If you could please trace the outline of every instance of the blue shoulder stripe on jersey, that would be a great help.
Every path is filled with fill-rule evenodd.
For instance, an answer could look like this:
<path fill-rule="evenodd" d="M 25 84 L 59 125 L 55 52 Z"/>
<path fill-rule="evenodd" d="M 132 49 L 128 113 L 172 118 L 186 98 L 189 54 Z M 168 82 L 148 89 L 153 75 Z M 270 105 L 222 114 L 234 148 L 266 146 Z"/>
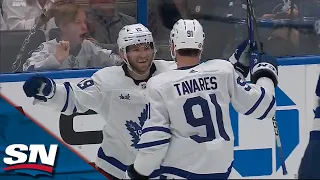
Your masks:
<path fill-rule="evenodd" d="M 320 140 L 320 131 L 311 131 L 310 134 L 310 140 Z"/>
<path fill-rule="evenodd" d="M 169 134 L 171 134 L 171 133 L 170 129 L 163 127 L 156 126 L 152 127 L 149 127 L 142 129 L 142 134 L 147 133 L 145 132 L 156 131 L 160 131 L 165 132 Z"/>
<path fill-rule="evenodd" d="M 265 112 L 261 117 L 257 118 L 257 119 L 261 120 L 265 118 L 268 114 L 272 108 L 275 104 L 275 98 L 273 95 L 273 98 L 269 106 Z"/>
<path fill-rule="evenodd" d="M 244 115 L 249 115 L 253 113 L 255 111 L 262 101 L 265 95 L 265 90 L 262 86 L 260 89 L 261 89 L 261 94 L 259 98 L 255 104 L 254 104 L 252 108 L 247 111 Z"/>
<path fill-rule="evenodd" d="M 69 99 L 70 83 L 68 82 L 64 82 L 66 83 L 63 83 L 67 93 L 66 101 L 62 110 L 61 111 L 61 112 L 65 112 L 68 106 L 69 101 L 68 103 Z"/>
<path fill-rule="evenodd" d="M 122 163 L 118 160 L 113 157 L 108 156 L 107 157 L 103 151 L 104 150 L 100 147 L 98 151 L 98 157 L 104 160 L 118 169 L 124 172 L 127 170 L 128 167 L 129 166 Z M 149 177 L 152 178 L 156 177 L 160 175 L 160 169 L 158 169 L 153 172 L 152 173 Z"/>
<path fill-rule="evenodd" d="M 233 166 L 233 161 L 232 163 L 225 173 L 221 173 L 203 174 L 199 174 L 193 173 L 188 171 L 173 167 L 161 166 L 161 175 L 162 173 L 165 177 L 165 174 L 170 174 L 178 176 L 182 178 L 195 179 L 228 179 L 229 176 Z"/>
<path fill-rule="evenodd" d="M 136 148 L 139 149 L 151 147 L 160 145 L 165 144 L 170 142 L 170 139 L 163 139 L 165 140 L 161 140 L 150 142 L 145 143 L 137 144 Z"/>

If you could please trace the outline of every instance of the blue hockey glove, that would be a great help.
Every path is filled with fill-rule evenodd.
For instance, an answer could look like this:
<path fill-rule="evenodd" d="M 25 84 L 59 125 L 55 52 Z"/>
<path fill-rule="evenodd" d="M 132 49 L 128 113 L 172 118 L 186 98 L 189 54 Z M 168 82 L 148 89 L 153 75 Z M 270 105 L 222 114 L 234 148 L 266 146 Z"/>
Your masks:
<path fill-rule="evenodd" d="M 270 78 L 273 82 L 275 86 L 276 87 L 278 83 L 278 65 L 276 57 L 275 57 L 263 52 L 261 53 L 259 53 L 257 49 L 256 50 L 254 46 L 254 49 L 251 50 L 250 63 L 251 82 L 254 83 L 256 83 L 259 78 L 264 77 Z"/>
<path fill-rule="evenodd" d="M 249 71 L 250 54 L 249 53 L 249 40 L 247 39 L 240 44 L 238 46 L 235 51 L 229 59 L 229 61 L 233 64 L 234 68 L 238 71 L 245 77 L 248 75 Z"/>
<path fill-rule="evenodd" d="M 23 89 L 27 97 L 33 97 L 38 100 L 45 101 L 46 103 L 47 99 L 48 99 L 52 98 L 55 92 L 56 86 L 54 81 L 49 78 L 43 76 L 35 75 L 37 76 L 33 76 L 26 81 L 23 86 Z"/>

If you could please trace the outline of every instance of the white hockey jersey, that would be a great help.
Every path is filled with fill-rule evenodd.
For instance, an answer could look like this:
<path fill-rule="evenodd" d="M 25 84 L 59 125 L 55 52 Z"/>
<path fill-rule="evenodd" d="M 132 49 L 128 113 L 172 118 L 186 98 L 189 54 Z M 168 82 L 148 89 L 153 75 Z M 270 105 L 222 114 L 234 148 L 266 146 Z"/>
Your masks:
<path fill-rule="evenodd" d="M 77 84 L 66 82 L 63 84 L 57 84 L 56 92 L 54 96 L 46 102 L 41 102 L 41 104 L 52 108 L 65 114 L 69 115 L 75 112 L 84 112 L 89 109 L 93 110 L 99 114 L 105 119 L 106 123 L 103 129 L 103 141 L 99 150 L 96 165 L 108 173 L 118 178 L 123 177 L 128 165 L 133 164 L 137 151 L 135 147 L 138 142 L 142 127 L 148 116 L 149 107 L 145 95 L 146 82 L 142 81 L 135 81 L 127 75 L 127 70 L 126 66 L 114 66 L 104 68 L 98 71 L 90 78 L 84 80 Z M 151 70 L 153 76 L 165 71 L 176 68 L 176 64 L 172 61 L 155 60 Z"/>
<path fill-rule="evenodd" d="M 54 39 L 43 43 L 33 52 L 31 57 L 24 63 L 23 68 L 24 71 L 41 71 L 63 69 L 72 69 L 91 68 L 106 67 L 120 64 L 124 61 L 117 55 L 112 53 L 112 51 L 107 49 L 103 49 L 95 44 L 88 40 L 84 40 L 80 45 L 72 50 L 70 50 L 70 54 L 68 58 L 61 65 L 57 60 L 55 55 L 56 53 L 56 46 L 58 43 L 58 39 Z"/>
<path fill-rule="evenodd" d="M 234 150 L 234 138 L 229 113 L 229 104 L 232 103 L 234 109 L 240 113 L 259 119 L 269 118 L 273 116 L 275 112 L 275 107 L 274 86 L 268 89 L 254 84 L 248 84 L 239 77 L 231 63 L 224 60 L 211 60 L 194 67 L 190 67 L 177 70 L 170 71 L 151 78 L 147 84 L 147 95 L 150 105 L 150 119 L 144 124 L 141 137 L 137 146 L 139 149 L 134 165 L 135 169 L 143 175 L 148 175 L 161 164 L 161 173 L 169 179 L 174 178 L 179 179 L 183 178 L 194 179 L 225 179 L 229 176 L 234 158 L 233 154 Z"/>

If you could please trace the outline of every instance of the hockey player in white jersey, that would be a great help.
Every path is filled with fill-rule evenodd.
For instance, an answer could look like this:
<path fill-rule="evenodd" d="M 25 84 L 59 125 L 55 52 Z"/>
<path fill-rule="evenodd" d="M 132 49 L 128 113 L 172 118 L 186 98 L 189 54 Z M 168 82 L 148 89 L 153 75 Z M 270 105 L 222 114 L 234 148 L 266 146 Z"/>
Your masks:
<path fill-rule="evenodd" d="M 103 141 L 98 152 L 98 156 L 95 163 L 100 169 L 111 175 L 115 179 L 123 177 L 128 165 L 133 163 L 137 151 L 135 147 L 140 135 L 143 123 L 147 119 L 149 108 L 148 104 L 145 98 L 145 89 L 147 80 L 151 77 L 167 70 L 176 68 L 174 61 L 167 61 L 159 60 L 153 61 L 156 51 L 153 43 L 154 41 L 151 33 L 146 27 L 141 24 L 127 25 L 119 31 L 118 44 L 120 54 L 125 63 L 121 66 L 106 67 L 93 74 L 91 78 L 86 79 L 76 84 L 65 82 L 62 84 L 56 84 L 53 79 L 42 76 L 34 76 L 27 80 L 23 86 L 24 91 L 28 97 L 33 97 L 43 105 L 50 107 L 67 115 L 77 112 L 85 112 L 89 109 L 93 110 L 102 116 L 106 122 L 106 124 L 103 129 Z"/>
<path fill-rule="evenodd" d="M 142 126 L 149 115 L 149 107 L 148 102 L 145 98 L 145 93 L 146 83 L 150 77 L 177 67 L 175 61 L 169 61 L 157 60 L 152 62 L 156 51 L 153 43 L 153 39 L 151 33 L 147 28 L 140 24 L 136 24 L 126 26 L 119 32 L 118 45 L 120 49 L 120 53 L 125 63 L 122 67 L 110 67 L 97 71 L 91 78 L 84 80 L 77 84 L 66 82 L 62 84 L 55 84 L 54 80 L 48 78 L 43 76 L 36 76 L 32 77 L 25 82 L 23 89 L 28 97 L 34 97 L 36 100 L 45 101 L 40 103 L 63 113 L 69 115 L 75 112 L 84 112 L 91 109 L 100 114 L 106 120 L 106 125 L 103 129 L 104 138 L 98 153 L 96 164 L 99 168 L 111 175 L 114 179 L 123 177 L 128 165 L 133 164 L 137 151 L 135 148 L 139 140 L 141 134 Z M 240 45 L 237 55 L 230 59 L 239 59 L 244 49 Z M 239 63 L 234 63 L 235 67 L 237 64 L 241 67 Z"/>
<path fill-rule="evenodd" d="M 147 84 L 147 96 L 150 106 L 149 119 L 145 122 L 138 146 L 139 150 L 134 164 L 130 165 L 124 179 L 146 179 L 156 169 L 160 166 L 161 177 L 165 175 L 167 179 L 177 179 L 181 178 L 192 179 L 228 179 L 234 159 L 234 138 L 229 115 L 229 104 L 232 103 L 233 107 L 240 113 L 259 119 L 271 118 L 275 112 L 275 103 L 274 90 L 277 83 L 277 66 L 274 59 L 265 54 L 261 55 L 256 54 L 256 60 L 251 68 L 251 78 L 254 84 L 248 84 L 236 73 L 232 63 L 225 60 L 216 59 L 199 64 L 203 46 L 204 34 L 201 24 L 196 20 L 178 20 L 171 31 L 171 43 L 172 56 L 177 62 L 178 68 L 172 71 L 168 71 L 151 78 Z"/>
<path fill-rule="evenodd" d="M 314 115 L 315 113 L 313 128 L 310 133 L 309 142 L 305 151 L 305 153 L 301 161 L 298 174 L 298 179 L 320 179 L 320 170 L 319 172 L 320 166 L 320 73 L 319 75 L 315 93 L 316 97 L 315 96 L 315 100 Z"/>

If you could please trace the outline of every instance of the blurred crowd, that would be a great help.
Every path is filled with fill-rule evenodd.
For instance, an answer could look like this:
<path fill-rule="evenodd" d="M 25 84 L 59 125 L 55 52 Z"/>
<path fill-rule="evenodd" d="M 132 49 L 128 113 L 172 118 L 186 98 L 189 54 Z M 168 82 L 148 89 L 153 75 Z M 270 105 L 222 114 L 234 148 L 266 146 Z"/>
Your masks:
<path fill-rule="evenodd" d="M 34 71 L 43 71 L 65 69 L 102 68 L 107 66 L 121 65 L 122 61 L 118 54 L 117 39 L 118 33 L 123 26 L 140 22 L 137 18 L 138 0 L 0 0 L 0 48 L 1 53 L 0 62 L 0 73 Z M 152 31 L 156 44 L 157 51 L 156 59 L 162 59 L 171 60 L 168 44 L 169 32 L 176 20 L 183 18 L 197 18 L 203 26 L 206 34 L 205 44 L 206 48 L 202 56 L 203 60 L 215 58 L 228 58 L 240 42 L 247 37 L 247 24 L 242 21 L 246 19 L 246 0 L 148 0 L 148 28 Z M 315 24 L 320 18 L 320 0 L 253 0 L 256 17 L 260 20 L 259 37 L 263 44 L 264 50 L 276 56 L 295 56 L 320 54 L 320 48 L 319 33 Z M 274 22 L 271 26 L 269 22 Z"/>

